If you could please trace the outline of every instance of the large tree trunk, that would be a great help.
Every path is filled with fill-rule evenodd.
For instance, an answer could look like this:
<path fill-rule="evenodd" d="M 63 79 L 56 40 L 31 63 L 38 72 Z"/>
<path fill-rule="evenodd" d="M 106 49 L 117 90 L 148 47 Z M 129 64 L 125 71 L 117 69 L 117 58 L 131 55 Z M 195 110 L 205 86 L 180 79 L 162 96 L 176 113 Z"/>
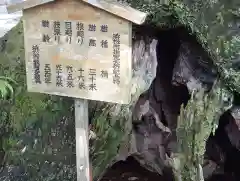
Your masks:
<path fill-rule="evenodd" d="M 226 84 L 230 89 L 239 91 L 239 75 L 237 69 L 239 34 L 236 28 L 239 23 L 237 18 L 239 14 L 235 7 L 235 2 L 218 2 L 171 0 L 166 5 L 158 1 L 137 1 L 133 0 L 128 3 L 137 9 L 150 11 L 146 24 L 155 26 L 134 27 L 133 64 L 132 101 L 130 105 L 122 106 L 113 104 L 97 103 L 91 100 L 90 107 L 91 131 L 95 137 L 90 141 L 91 145 L 90 150 L 93 167 L 93 174 L 94 180 L 99 180 L 109 166 L 120 160 L 124 160 L 130 155 L 134 156 L 145 168 L 160 173 L 164 172 L 165 167 L 171 166 L 174 170 L 176 178 L 189 180 L 193 179 L 200 180 L 200 176 L 194 178 L 201 170 L 202 159 L 196 157 L 203 158 L 204 154 L 206 139 L 217 124 L 219 115 L 223 108 L 228 109 L 231 105 L 230 93 L 225 90 Z M 4 152 L 8 152 L 7 156 L 0 156 L 8 162 L 1 176 L 10 180 L 25 179 L 30 181 L 55 179 L 59 180 L 66 179 L 72 180 L 76 179 L 75 156 L 75 141 L 72 103 L 71 99 L 39 94 L 31 94 L 26 92 L 26 86 L 24 60 L 23 32 L 21 23 L 1 39 L 0 54 L 0 73 L 16 80 L 19 84 L 14 102 L 1 102 L 1 127 Z M 238 120 L 235 113 L 233 115 L 235 122 L 228 123 L 225 130 L 230 142 L 238 148 L 237 140 L 230 134 L 231 130 L 237 131 L 236 126 Z M 200 45 L 186 37 L 180 26 L 184 25 L 197 34 Z M 200 99 L 192 99 L 188 104 L 189 96 L 195 90 L 206 90 Z M 8 175 L 8 168 L 17 164 L 21 165 L 10 171 L 14 176 Z M 213 89 L 213 84 L 216 79 L 221 80 L 219 85 Z M 223 97 L 217 97 L 215 93 L 223 89 Z M 200 108 L 203 103 L 209 103 L 208 110 Z M 181 110 L 181 116 L 178 121 L 181 103 L 188 107 Z M 231 155 L 233 149 L 229 151 L 223 145 L 221 149 Z M 186 159 L 186 153 L 190 155 L 191 159 Z M 220 140 L 213 136 L 213 142 Z M 199 126 L 200 122 L 208 128 Z M 168 30 L 159 32 L 159 28 Z M 211 58 L 207 55 L 206 51 L 210 52 Z M 224 79 L 225 86 L 221 86 Z M 203 97 L 210 97 L 202 101 Z M 195 115 L 194 111 L 202 115 Z"/>

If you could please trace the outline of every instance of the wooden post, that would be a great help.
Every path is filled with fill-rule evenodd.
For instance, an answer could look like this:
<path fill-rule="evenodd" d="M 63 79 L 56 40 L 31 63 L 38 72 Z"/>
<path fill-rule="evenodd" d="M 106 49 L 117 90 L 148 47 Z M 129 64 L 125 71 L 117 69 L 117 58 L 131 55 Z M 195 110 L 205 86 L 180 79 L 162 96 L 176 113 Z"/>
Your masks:
<path fill-rule="evenodd" d="M 76 139 L 76 156 L 77 176 L 77 181 L 90 181 L 89 168 L 89 145 L 88 132 L 89 134 L 88 127 L 88 100 L 84 99 L 75 99 L 75 119 Z"/>

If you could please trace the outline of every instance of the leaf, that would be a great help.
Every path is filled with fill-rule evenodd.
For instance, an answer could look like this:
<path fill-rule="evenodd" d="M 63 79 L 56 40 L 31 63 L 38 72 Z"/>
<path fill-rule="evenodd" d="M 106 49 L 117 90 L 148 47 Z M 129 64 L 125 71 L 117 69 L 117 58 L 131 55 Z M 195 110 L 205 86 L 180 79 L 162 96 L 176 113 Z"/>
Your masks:
<path fill-rule="evenodd" d="M 3 99 L 7 97 L 9 94 L 11 99 L 12 98 L 14 94 L 14 90 L 12 85 L 10 84 L 14 84 L 17 85 L 17 83 L 12 79 L 7 77 L 1 76 L 0 77 L 0 88 L 1 96 Z"/>
<path fill-rule="evenodd" d="M 5 98 L 6 97 L 8 92 L 7 88 L 6 83 L 5 81 L 0 80 L 0 86 L 1 98 Z"/>

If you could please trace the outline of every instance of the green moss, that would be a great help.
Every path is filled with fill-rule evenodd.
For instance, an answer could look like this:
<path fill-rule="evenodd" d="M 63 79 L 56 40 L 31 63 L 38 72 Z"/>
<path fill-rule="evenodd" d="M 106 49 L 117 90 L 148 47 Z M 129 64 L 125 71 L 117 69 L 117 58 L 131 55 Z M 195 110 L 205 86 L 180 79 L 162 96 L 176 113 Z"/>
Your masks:
<path fill-rule="evenodd" d="M 146 23 L 162 28 L 169 28 L 179 26 L 184 26 L 188 28 L 190 32 L 196 35 L 199 41 L 212 58 L 219 71 L 221 78 L 227 87 L 234 91 L 240 92 L 240 83 L 239 64 L 240 42 L 239 21 L 240 17 L 239 6 L 239 2 L 236 0 L 230 2 L 225 0 L 211 0 L 207 1 L 199 0 L 194 1 L 184 0 L 165 0 L 161 1 L 153 0 L 155 1 L 137 0 L 129 0 L 129 4 L 135 8 L 149 13 Z"/>
<path fill-rule="evenodd" d="M 197 35 L 198 39 L 205 49 L 210 55 L 214 61 L 218 69 L 222 79 L 226 86 L 230 87 L 229 88 L 238 92 L 240 91 L 240 83 L 239 85 L 240 76 L 239 71 L 236 64 L 239 60 L 240 46 L 240 42 L 238 26 L 240 16 L 238 8 L 239 8 L 239 4 L 237 0 L 231 2 L 222 0 L 216 1 L 203 1 L 173 0 L 170 4 L 172 10 L 175 17 L 179 19 L 180 23 L 190 28 L 191 31 Z"/>
<path fill-rule="evenodd" d="M 145 24 L 152 25 L 156 26 L 154 27 L 167 28 L 176 28 L 174 27 L 180 26 L 179 22 L 173 15 L 172 17 L 172 13 L 169 8 L 168 3 L 165 4 L 160 1 L 156 1 L 138 0 L 133 0 L 128 3 L 133 7 L 141 11 L 148 13 L 148 16 L 146 20 Z"/>

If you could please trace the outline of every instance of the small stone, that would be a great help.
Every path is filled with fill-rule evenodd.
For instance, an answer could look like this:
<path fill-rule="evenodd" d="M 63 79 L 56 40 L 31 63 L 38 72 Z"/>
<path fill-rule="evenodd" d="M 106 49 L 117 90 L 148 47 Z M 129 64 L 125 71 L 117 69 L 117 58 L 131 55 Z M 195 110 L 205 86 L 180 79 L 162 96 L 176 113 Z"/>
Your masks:
<path fill-rule="evenodd" d="M 129 181 L 133 181 L 138 180 L 138 177 L 129 177 L 128 179 Z"/>
<path fill-rule="evenodd" d="M 84 170 L 84 166 L 82 165 L 79 167 L 81 172 L 82 171 Z"/>

